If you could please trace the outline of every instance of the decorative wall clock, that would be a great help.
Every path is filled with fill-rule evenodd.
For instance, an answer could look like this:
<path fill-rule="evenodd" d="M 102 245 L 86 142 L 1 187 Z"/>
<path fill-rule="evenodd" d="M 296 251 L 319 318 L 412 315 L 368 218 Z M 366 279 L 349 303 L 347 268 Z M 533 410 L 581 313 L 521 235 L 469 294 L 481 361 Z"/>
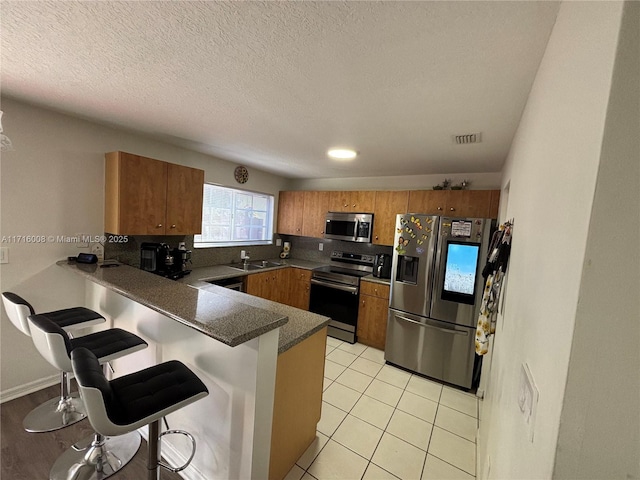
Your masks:
<path fill-rule="evenodd" d="M 235 179 L 238 183 L 243 184 L 247 182 L 248 180 L 249 174 L 247 168 L 243 166 L 238 166 L 237 168 L 236 166 L 234 173 Z"/>

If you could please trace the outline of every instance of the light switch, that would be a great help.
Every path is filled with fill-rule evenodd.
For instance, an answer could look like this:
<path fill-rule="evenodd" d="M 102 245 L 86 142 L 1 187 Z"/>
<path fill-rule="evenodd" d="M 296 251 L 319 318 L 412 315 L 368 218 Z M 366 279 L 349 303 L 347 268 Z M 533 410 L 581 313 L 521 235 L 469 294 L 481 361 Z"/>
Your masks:
<path fill-rule="evenodd" d="M 319 243 L 318 247 L 319 249 L 319 251 L 323 251 L 323 243 Z"/>
<path fill-rule="evenodd" d="M 0 247 L 0 264 L 5 264 L 9 263 L 9 247 Z"/>

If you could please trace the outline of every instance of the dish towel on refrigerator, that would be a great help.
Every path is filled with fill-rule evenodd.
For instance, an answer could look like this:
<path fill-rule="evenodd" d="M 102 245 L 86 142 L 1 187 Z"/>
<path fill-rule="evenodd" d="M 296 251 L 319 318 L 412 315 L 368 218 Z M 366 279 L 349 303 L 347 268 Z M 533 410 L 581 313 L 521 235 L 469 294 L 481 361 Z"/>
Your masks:
<path fill-rule="evenodd" d="M 477 324 L 475 344 L 476 354 L 481 355 L 485 355 L 488 351 L 489 337 L 495 333 L 495 326 L 501 289 L 509 258 L 513 224 L 511 220 L 500 226 L 499 230 L 494 234 L 489 251 L 489 256 L 487 260 L 487 265 L 483 271 L 486 281 Z"/>

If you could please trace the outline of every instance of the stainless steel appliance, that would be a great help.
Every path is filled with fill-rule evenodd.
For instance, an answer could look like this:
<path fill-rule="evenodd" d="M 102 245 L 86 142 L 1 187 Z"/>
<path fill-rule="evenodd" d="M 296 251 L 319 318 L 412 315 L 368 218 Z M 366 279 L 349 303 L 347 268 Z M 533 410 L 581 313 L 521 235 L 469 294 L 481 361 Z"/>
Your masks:
<path fill-rule="evenodd" d="M 332 212 L 328 212 L 326 216 L 324 238 L 355 242 L 370 243 L 373 230 L 373 214 L 368 213 Z"/>
<path fill-rule="evenodd" d="M 355 344 L 359 303 L 360 278 L 371 274 L 373 270 L 374 257 L 370 255 L 333 251 L 331 255 L 331 264 L 312 270 L 309 311 L 331 317 L 328 329 L 328 335 Z"/>
<path fill-rule="evenodd" d="M 172 279 L 182 278 L 192 271 L 187 268 L 191 258 L 191 251 L 175 248 L 171 248 L 168 244 L 160 243 L 145 242 L 141 244 L 140 265 L 141 269 Z"/>
<path fill-rule="evenodd" d="M 475 329 L 481 301 L 484 281 L 482 276 L 492 225 L 490 219 L 441 217 L 416 214 L 397 215 L 395 242 L 392 265 L 390 303 L 385 351 L 385 359 L 389 362 L 419 373 L 468 389 L 472 387 L 475 357 Z"/>
<path fill-rule="evenodd" d="M 375 256 L 373 274 L 376 277 L 386 279 L 390 279 L 392 260 L 392 256 L 388 254 L 376 254 Z"/>

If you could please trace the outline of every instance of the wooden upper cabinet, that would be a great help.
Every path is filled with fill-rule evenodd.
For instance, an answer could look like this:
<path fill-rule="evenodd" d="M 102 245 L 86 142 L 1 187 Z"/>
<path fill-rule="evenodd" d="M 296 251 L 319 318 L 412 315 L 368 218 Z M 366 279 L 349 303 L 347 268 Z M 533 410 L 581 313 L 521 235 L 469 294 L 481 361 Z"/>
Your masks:
<path fill-rule="evenodd" d="M 409 192 L 408 213 L 419 213 L 435 215 L 441 215 L 445 213 L 448 196 L 449 191 L 439 190 L 418 190 Z"/>
<path fill-rule="evenodd" d="M 475 218 L 489 218 L 489 212 L 491 200 L 491 190 L 461 190 L 457 191 L 453 190 L 448 192 L 449 196 L 447 203 L 446 215 Z"/>
<path fill-rule="evenodd" d="M 394 239 L 396 218 L 397 214 L 408 213 L 408 209 L 409 191 L 375 191 L 374 226 L 372 243 L 380 245 L 393 245 Z"/>
<path fill-rule="evenodd" d="M 105 231 L 110 233 L 128 235 L 182 235 L 200 233 L 201 229 L 204 171 L 172 164 L 145 157 L 122 152 L 110 152 L 105 155 Z"/>
<path fill-rule="evenodd" d="M 420 190 L 418 191 L 411 191 L 409 197 L 409 207 L 408 211 L 411 213 L 421 213 L 435 215 L 444 215 L 456 217 L 485 218 L 497 218 L 497 209 L 491 205 L 496 201 L 495 197 L 499 198 L 499 191 L 485 190 Z"/>
<path fill-rule="evenodd" d="M 304 191 L 302 229 L 302 235 L 306 237 L 323 238 L 326 218 L 326 214 L 329 210 L 329 202 L 330 192 L 324 191 Z"/>
<path fill-rule="evenodd" d="M 499 211 L 500 197 L 500 190 L 491 190 L 491 198 L 489 212 L 489 218 L 498 218 Z"/>
<path fill-rule="evenodd" d="M 167 188 L 166 235 L 184 235 L 201 233 L 202 226 L 204 171 L 198 169 L 172 164 L 167 164 Z"/>
<path fill-rule="evenodd" d="M 329 198 L 329 211 L 340 212 L 347 212 L 370 213 L 374 211 L 376 191 L 331 191 Z"/>
<path fill-rule="evenodd" d="M 298 235 L 302 235 L 303 215 L 304 197 L 305 191 L 279 191 L 277 233 L 281 234 Z"/>

